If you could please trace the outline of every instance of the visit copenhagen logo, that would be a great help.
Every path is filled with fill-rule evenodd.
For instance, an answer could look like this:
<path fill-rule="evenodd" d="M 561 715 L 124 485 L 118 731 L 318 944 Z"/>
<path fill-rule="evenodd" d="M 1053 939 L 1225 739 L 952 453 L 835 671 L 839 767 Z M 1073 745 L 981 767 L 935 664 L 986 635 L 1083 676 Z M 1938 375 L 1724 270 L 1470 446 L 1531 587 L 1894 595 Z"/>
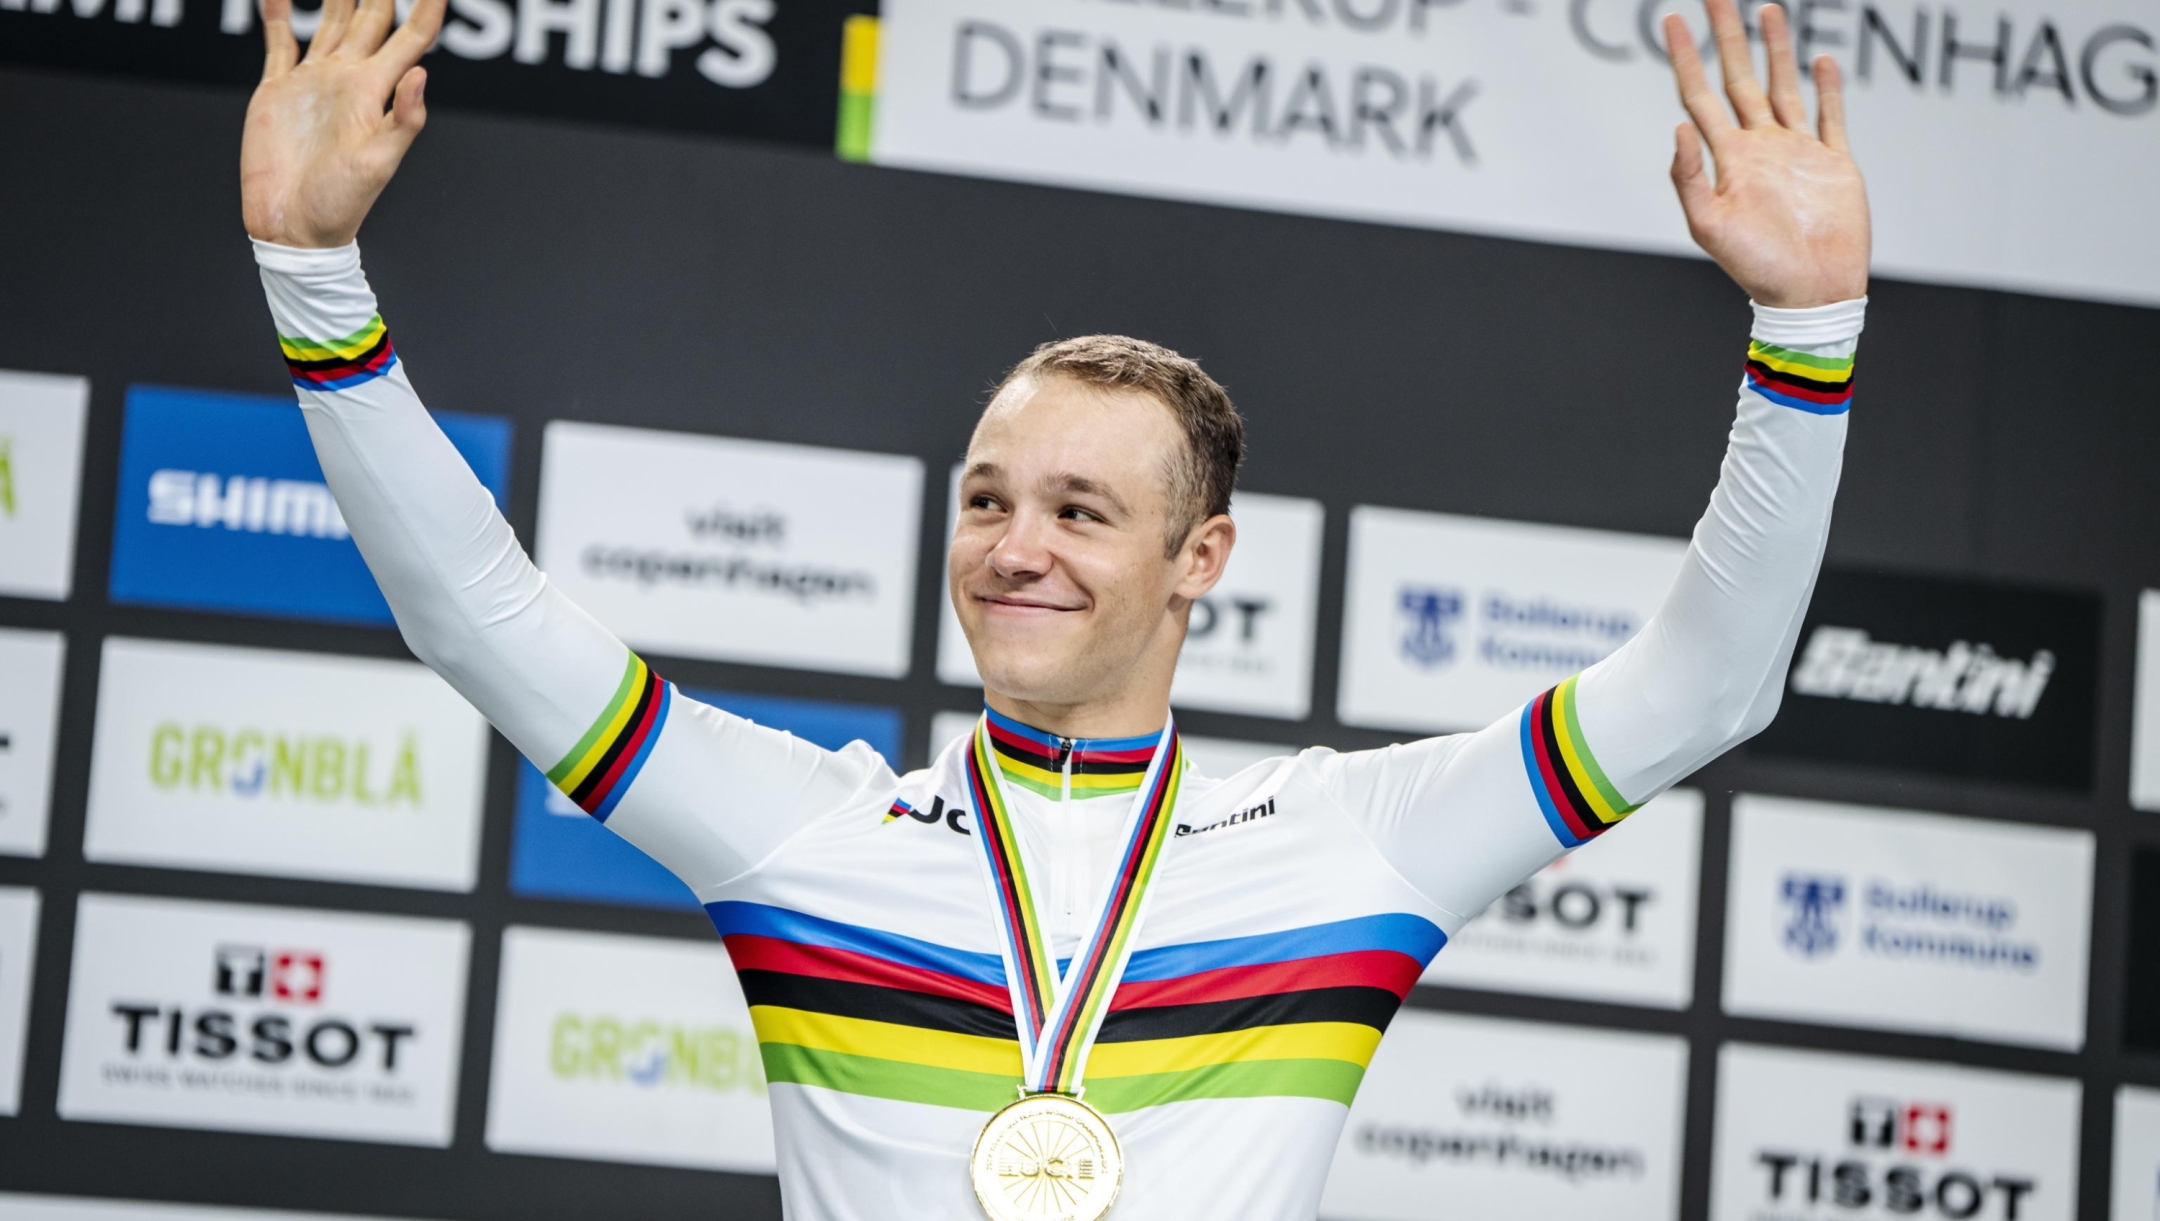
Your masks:
<path fill-rule="evenodd" d="M 1787 914 L 1780 938 L 1789 953 L 1806 960 L 1827 960 L 1848 947 L 1863 956 L 1909 963 L 1932 963 L 1955 969 L 2004 970 L 2026 975 L 2038 969 L 2041 953 L 2039 943 L 2015 937 L 2019 907 L 2011 897 L 1961 892 L 1927 882 L 1905 883 L 1873 878 L 1854 888 L 1843 875 L 1794 872 L 1781 877 L 1778 896 Z M 1846 936 L 1847 919 L 1857 920 L 1857 936 Z M 1848 901 L 1855 910 L 1847 916 Z"/>
<path fill-rule="evenodd" d="M 156 790 L 176 794 L 230 797 L 251 801 L 416 809 L 424 802 L 419 734 L 408 728 L 392 739 L 374 740 L 364 736 L 183 723 L 169 719 L 155 725 L 148 740 L 148 776 Z"/>
<path fill-rule="evenodd" d="M 686 510 L 683 516 L 688 547 L 666 548 L 594 543 L 579 555 L 580 566 L 594 579 L 630 581 L 646 589 L 668 587 L 750 593 L 791 598 L 802 604 L 876 598 L 877 582 L 873 573 L 788 561 L 789 521 L 783 513 L 769 508 L 735 509 L 722 504 Z"/>

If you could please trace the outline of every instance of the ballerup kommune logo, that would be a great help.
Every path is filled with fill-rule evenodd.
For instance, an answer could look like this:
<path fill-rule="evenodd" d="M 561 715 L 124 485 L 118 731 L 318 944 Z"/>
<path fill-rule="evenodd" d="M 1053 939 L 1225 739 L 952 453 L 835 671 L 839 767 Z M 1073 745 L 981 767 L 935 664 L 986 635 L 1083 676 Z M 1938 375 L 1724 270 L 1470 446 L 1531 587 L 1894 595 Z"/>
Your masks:
<path fill-rule="evenodd" d="M 1872 878 L 1854 886 L 1842 873 L 1791 871 L 1780 878 L 1779 897 L 1787 915 L 1781 938 L 1788 953 L 1805 960 L 1823 960 L 1848 949 L 1874 957 L 1963 968 L 2029 973 L 2037 969 L 2042 952 L 2038 943 L 2013 936 L 2020 915 L 2016 900 L 2006 896 L 1962 892 L 1925 882 L 1907 884 Z M 1857 920 L 1857 935 L 1848 927 Z"/>

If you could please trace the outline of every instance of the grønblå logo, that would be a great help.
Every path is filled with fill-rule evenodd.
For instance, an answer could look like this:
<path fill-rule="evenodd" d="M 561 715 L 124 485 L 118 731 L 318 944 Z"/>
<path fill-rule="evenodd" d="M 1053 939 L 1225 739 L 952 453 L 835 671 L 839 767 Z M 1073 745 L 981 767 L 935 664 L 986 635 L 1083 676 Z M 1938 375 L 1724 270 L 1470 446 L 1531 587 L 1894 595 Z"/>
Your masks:
<path fill-rule="evenodd" d="M 109 590 L 113 601 L 313 619 L 388 625 L 391 614 L 363 561 L 317 463 L 301 412 L 290 400 L 136 385 L 127 396 Z M 504 419 L 439 413 L 435 420 L 499 504 L 506 494 L 510 424 Z"/>
<path fill-rule="evenodd" d="M 1408 621 L 1401 643 L 1402 655 L 1417 664 L 1428 668 L 1453 663 L 1458 647 L 1451 631 L 1463 615 L 1464 601 L 1462 592 L 1458 589 L 1426 587 L 1404 587 L 1399 593 L 1399 609 Z"/>
<path fill-rule="evenodd" d="M 1834 952 L 1839 944 L 1839 921 L 1846 898 L 1846 884 L 1841 877 L 1826 875 L 1787 874 L 1782 881 L 1781 895 L 1789 910 L 1782 939 L 1789 950 L 1803 957 L 1814 958 Z"/>

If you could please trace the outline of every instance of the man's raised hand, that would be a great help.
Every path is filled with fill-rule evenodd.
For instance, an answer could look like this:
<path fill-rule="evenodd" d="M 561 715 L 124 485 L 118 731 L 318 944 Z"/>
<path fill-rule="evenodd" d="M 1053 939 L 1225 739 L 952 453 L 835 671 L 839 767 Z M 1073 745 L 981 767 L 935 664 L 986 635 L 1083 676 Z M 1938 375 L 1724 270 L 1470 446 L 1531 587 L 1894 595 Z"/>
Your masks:
<path fill-rule="evenodd" d="M 243 221 L 251 237 L 298 247 L 335 247 L 352 241 L 367 213 L 425 123 L 425 70 L 416 65 L 441 28 L 446 0 L 418 0 L 406 21 L 393 33 L 396 0 L 323 0 L 320 24 L 303 60 L 291 26 L 291 0 L 262 0 L 266 49 L 264 72 L 247 112 L 241 159 Z"/>
<path fill-rule="evenodd" d="M 1817 128 L 1811 132 L 1785 10 L 1773 3 L 1760 10 L 1761 31 L 1768 53 L 1768 92 L 1754 76 L 1748 41 L 1733 0 L 1705 0 L 1732 113 L 1712 89 L 1686 24 L 1676 14 L 1665 18 L 1664 33 L 1683 104 L 1693 122 L 1678 125 L 1672 176 L 1694 240 L 1759 304 L 1800 309 L 1860 297 L 1866 293 L 1870 248 L 1870 223 L 1864 184 L 1846 144 L 1841 79 L 1834 61 L 1823 55 L 1813 65 L 1819 111 Z M 1704 143 L 1714 163 L 1715 185 L 1705 170 Z"/>

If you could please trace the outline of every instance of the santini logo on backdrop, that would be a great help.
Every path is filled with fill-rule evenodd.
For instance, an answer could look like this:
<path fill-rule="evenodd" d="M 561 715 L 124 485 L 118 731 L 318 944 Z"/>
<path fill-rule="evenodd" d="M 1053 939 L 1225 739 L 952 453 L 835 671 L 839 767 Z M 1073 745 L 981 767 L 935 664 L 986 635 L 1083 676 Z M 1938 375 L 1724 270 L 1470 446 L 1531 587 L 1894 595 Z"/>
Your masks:
<path fill-rule="evenodd" d="M 1791 672 L 1791 689 L 1801 695 L 1986 715 L 2031 719 L 2055 668 L 2055 654 L 2042 648 L 2025 661 L 1999 656 L 1991 645 L 1956 641 L 1943 651 L 1874 641 L 1864 629 L 1823 625 L 1813 631 L 1800 664 Z"/>
<path fill-rule="evenodd" d="M 2099 652 L 2100 597 L 2090 593 L 2035 589 L 1984 582 L 1833 569 L 1824 572 L 1802 628 L 1800 653 L 1786 685 L 1788 695 L 1774 723 L 1747 748 L 1753 753 L 1831 763 L 1887 766 L 1966 778 L 2007 780 L 2080 790 L 2091 786 Z"/>

